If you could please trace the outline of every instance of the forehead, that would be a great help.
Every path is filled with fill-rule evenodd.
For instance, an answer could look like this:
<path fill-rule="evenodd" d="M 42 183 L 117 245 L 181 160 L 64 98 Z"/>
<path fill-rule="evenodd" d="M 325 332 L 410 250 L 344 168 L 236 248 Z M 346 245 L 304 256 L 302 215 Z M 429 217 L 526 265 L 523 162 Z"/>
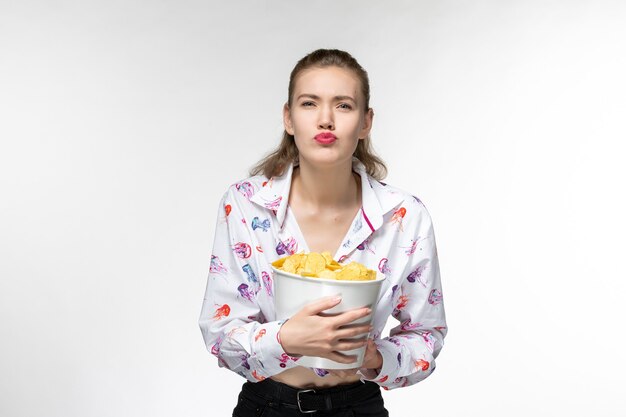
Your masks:
<path fill-rule="evenodd" d="M 294 96 L 307 93 L 322 96 L 329 95 L 327 96 L 347 95 L 351 96 L 358 100 L 361 98 L 360 89 L 360 82 L 357 76 L 352 70 L 332 66 L 330 67 L 315 67 L 307 69 L 301 72 L 296 79 L 294 91 Z"/>

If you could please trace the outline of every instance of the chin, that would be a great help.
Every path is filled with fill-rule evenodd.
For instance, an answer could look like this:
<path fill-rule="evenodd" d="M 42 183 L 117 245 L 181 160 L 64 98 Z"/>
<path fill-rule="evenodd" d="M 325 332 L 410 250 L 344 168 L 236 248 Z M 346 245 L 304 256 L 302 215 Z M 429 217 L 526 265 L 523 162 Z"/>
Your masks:
<path fill-rule="evenodd" d="M 304 155 L 300 154 L 300 160 L 305 160 L 310 164 L 316 166 L 327 166 L 329 167 L 338 165 L 346 162 L 347 161 L 351 161 L 352 155 L 340 155 L 327 153 L 324 155 L 319 154 L 313 155 Z"/>

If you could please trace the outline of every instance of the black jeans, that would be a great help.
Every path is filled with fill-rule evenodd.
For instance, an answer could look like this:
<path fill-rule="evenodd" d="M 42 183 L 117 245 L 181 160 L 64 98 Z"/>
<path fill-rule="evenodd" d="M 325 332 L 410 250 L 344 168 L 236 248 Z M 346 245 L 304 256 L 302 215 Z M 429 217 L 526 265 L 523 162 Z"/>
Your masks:
<path fill-rule="evenodd" d="M 385 408 L 379 385 L 372 382 L 358 382 L 351 384 L 322 389 L 315 389 L 315 393 L 305 390 L 300 390 L 267 378 L 263 381 L 256 383 L 247 382 L 242 386 L 237 405 L 233 411 L 232 417 L 301 417 L 305 416 L 318 417 L 324 416 L 347 417 L 388 417 L 389 413 Z M 312 413 L 304 413 L 300 410 L 306 411 L 315 409 L 319 410 Z M 302 400 L 298 406 L 298 396 Z"/>

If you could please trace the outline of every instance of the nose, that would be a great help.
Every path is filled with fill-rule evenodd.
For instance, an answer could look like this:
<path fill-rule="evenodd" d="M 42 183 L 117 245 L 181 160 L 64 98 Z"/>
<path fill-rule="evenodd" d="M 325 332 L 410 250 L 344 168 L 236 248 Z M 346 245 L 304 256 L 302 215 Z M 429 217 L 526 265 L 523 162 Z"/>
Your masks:
<path fill-rule="evenodd" d="M 320 112 L 319 117 L 318 128 L 328 130 L 333 130 L 334 128 L 334 123 L 333 119 L 332 110 L 328 108 L 323 108 Z"/>

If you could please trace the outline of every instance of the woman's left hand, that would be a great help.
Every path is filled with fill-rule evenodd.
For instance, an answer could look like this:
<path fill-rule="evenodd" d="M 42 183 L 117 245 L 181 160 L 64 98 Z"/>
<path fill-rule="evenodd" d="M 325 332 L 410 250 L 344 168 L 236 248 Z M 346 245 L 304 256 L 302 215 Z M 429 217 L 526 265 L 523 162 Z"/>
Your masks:
<path fill-rule="evenodd" d="M 368 339 L 366 350 L 363 362 L 361 368 L 345 369 L 337 369 L 333 370 L 329 369 L 329 374 L 337 376 L 341 378 L 347 377 L 356 374 L 357 370 L 362 369 L 378 369 L 382 367 L 383 359 L 382 355 L 378 350 L 376 345 L 372 339 Z"/>

